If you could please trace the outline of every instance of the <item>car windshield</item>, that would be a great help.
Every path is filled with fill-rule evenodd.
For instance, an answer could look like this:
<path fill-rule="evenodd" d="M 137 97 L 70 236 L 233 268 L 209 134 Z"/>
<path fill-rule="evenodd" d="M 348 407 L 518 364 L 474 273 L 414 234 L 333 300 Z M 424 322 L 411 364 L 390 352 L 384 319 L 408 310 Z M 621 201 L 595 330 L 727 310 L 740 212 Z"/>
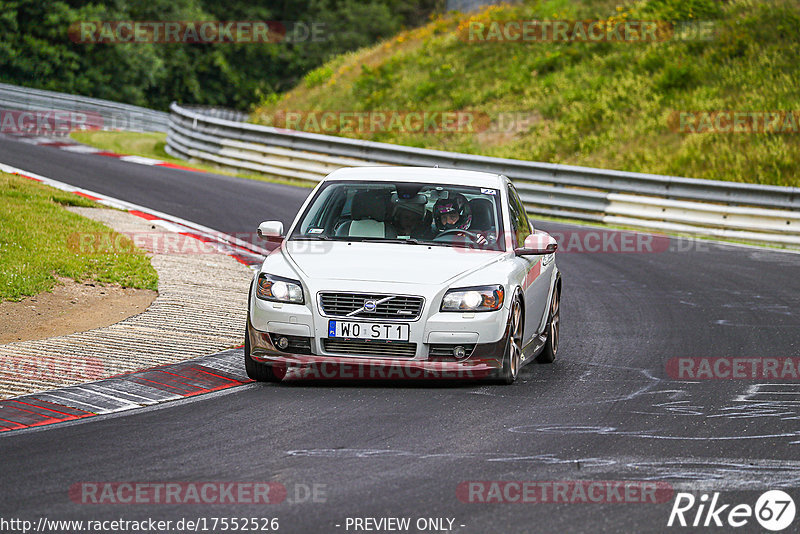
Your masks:
<path fill-rule="evenodd" d="M 503 233 L 499 191 L 497 189 L 440 184 L 403 182 L 330 182 L 320 189 L 290 236 L 289 240 L 336 240 L 399 243 L 414 245 L 443 246 L 504 250 L 503 239 L 498 239 Z"/>

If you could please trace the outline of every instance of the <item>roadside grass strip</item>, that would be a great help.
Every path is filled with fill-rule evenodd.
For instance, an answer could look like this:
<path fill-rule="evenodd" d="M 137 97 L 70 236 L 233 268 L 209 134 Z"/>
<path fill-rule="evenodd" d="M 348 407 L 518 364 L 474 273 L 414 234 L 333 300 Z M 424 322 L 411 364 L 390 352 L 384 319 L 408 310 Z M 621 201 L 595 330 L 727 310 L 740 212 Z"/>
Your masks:
<path fill-rule="evenodd" d="M 124 236 L 118 234 L 102 224 L 80 216 L 67 210 L 64 206 L 101 207 L 85 194 L 74 195 L 4 172 L 0 172 L 0 300 L 18 301 L 51 289 L 57 284 L 57 276 L 83 281 L 90 280 L 105 284 L 116 284 L 126 287 L 157 290 L 158 276 L 146 254 L 137 248 Z M 125 242 L 131 252 L 119 255 L 112 250 L 97 250 L 83 253 L 70 246 L 69 237 L 77 233 L 107 235 L 110 242 Z"/>

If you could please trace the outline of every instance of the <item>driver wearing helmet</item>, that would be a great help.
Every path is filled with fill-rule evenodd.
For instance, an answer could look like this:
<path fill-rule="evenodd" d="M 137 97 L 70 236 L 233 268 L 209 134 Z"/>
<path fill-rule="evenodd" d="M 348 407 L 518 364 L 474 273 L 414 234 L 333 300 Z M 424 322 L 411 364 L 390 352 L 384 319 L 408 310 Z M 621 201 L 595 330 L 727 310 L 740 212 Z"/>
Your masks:
<path fill-rule="evenodd" d="M 464 230 L 460 234 L 472 239 L 476 243 L 483 246 L 488 244 L 487 238 L 481 233 L 468 231 L 472 221 L 471 209 L 466 197 L 459 193 L 451 193 L 445 198 L 439 198 L 434 205 L 433 211 L 435 227 L 439 233 L 437 237 L 443 235 L 448 231 L 453 234 L 459 234 L 458 230 Z"/>

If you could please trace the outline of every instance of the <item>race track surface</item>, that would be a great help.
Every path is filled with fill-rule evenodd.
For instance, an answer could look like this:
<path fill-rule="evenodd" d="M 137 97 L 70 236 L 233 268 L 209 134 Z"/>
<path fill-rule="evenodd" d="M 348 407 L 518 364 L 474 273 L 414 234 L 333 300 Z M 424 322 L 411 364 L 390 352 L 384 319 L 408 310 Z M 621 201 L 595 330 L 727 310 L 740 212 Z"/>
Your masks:
<path fill-rule="evenodd" d="M 526 366 L 514 387 L 468 384 L 305 383 L 286 385 L 254 384 L 133 412 L 0 436 L 0 516 L 32 519 L 160 519 L 242 517 L 279 517 L 281 532 L 355 532 L 345 521 L 355 517 L 401 517 L 453 519 L 454 532 L 665 532 L 673 501 L 651 504 L 558 503 L 550 504 L 469 503 L 459 499 L 458 486 L 467 481 L 659 481 L 678 491 L 719 492 L 722 503 L 753 503 L 764 490 L 782 488 L 800 505 L 800 389 L 796 380 L 672 380 L 666 366 L 675 357 L 800 357 L 800 255 L 702 242 L 670 240 L 669 250 L 650 253 L 559 253 L 557 262 L 563 273 L 562 342 L 556 364 Z M 280 219 L 287 225 L 310 190 L 230 177 L 151 167 L 0 139 L 0 162 L 175 215 L 228 233 L 253 231 L 261 220 Z M 270 505 L 218 504 L 79 504 L 70 499 L 70 486 L 87 481 L 132 482 L 269 481 L 284 484 L 289 498 Z M 565 233 L 592 229 L 542 222 L 540 228 Z M 318 502 L 301 498 L 316 483 Z M 738 532 L 759 531 L 754 519 Z"/>

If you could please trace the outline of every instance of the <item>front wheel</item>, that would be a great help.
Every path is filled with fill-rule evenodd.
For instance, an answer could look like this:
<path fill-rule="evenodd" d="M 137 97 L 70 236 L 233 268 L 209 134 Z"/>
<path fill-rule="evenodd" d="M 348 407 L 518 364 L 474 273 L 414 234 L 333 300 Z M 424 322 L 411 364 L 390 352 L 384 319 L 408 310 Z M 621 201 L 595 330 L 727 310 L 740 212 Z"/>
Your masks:
<path fill-rule="evenodd" d="M 517 377 L 521 365 L 522 355 L 523 319 L 522 308 L 518 297 L 515 297 L 511 309 L 505 346 L 503 364 L 497 381 L 501 384 L 508 385 L 513 384 Z"/>
<path fill-rule="evenodd" d="M 555 359 L 559 344 L 560 328 L 560 292 L 557 285 L 555 286 L 551 303 L 550 311 L 550 315 L 547 328 L 547 340 L 542 351 L 536 359 L 537 363 L 552 363 Z"/>
<path fill-rule="evenodd" d="M 277 375 L 272 366 L 253 360 L 251 356 L 251 346 L 248 332 L 246 328 L 245 334 L 244 353 L 245 368 L 247 376 L 252 380 L 259 382 L 272 382 L 274 383 L 281 382 L 282 376 Z M 248 323 L 249 325 L 249 316 Z"/>

